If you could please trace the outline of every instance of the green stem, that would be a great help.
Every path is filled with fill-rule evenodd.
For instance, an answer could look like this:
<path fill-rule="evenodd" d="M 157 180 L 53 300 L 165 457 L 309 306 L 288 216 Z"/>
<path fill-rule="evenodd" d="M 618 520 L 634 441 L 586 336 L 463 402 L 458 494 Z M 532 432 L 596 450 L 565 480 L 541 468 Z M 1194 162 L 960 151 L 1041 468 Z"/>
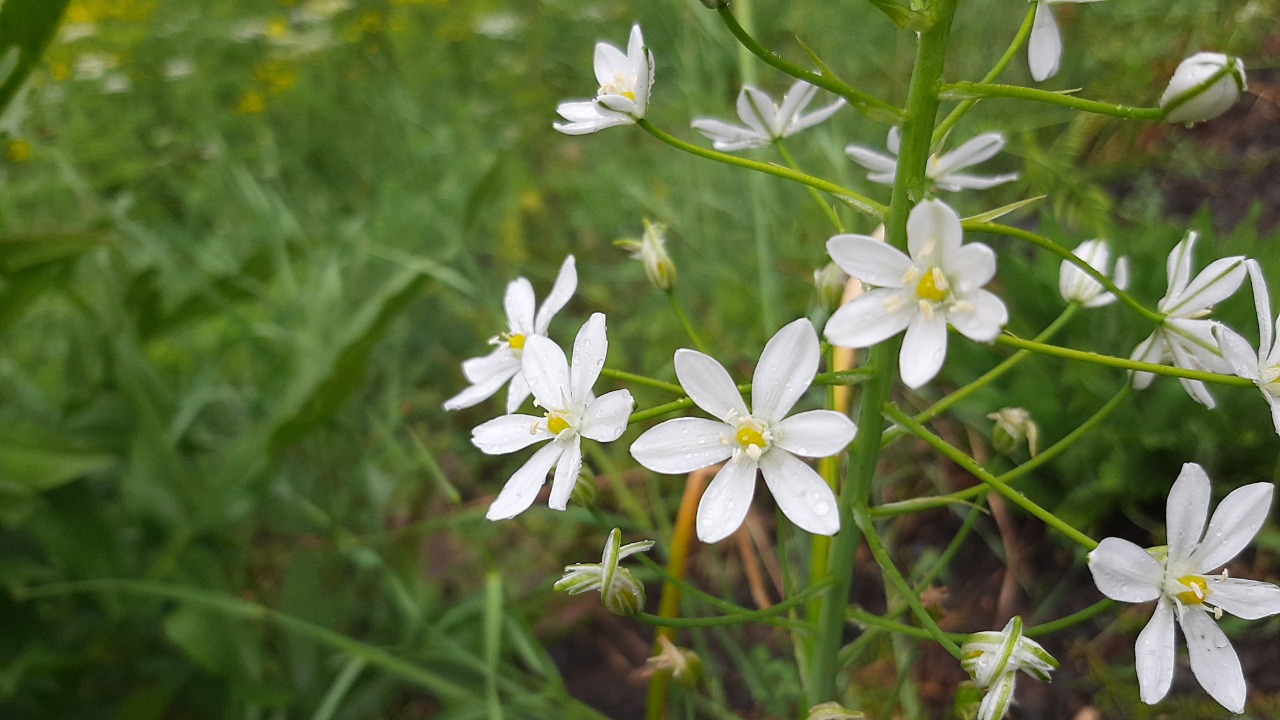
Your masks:
<path fill-rule="evenodd" d="M 645 386 L 684 396 L 684 389 L 679 385 L 632 373 L 608 368 L 603 368 L 600 372 L 601 376 L 627 383 Z"/>
<path fill-rule="evenodd" d="M 1005 334 L 997 337 L 995 342 L 1004 345 L 1029 350 L 1042 354 L 1122 369 L 1195 380 L 1233 387 L 1255 387 L 1254 382 L 1246 378 L 1148 363 L 1040 343 Z"/>
<path fill-rule="evenodd" d="M 1116 602 L 1110 599 L 1103 599 L 1088 607 L 1057 620 L 1048 622 L 1031 627 L 1024 627 L 1023 635 L 1029 637 L 1036 637 L 1053 633 L 1073 626 L 1098 615 L 1115 606 Z"/>
<path fill-rule="evenodd" d="M 682 327 L 698 351 L 705 353 L 708 351 L 700 333 L 694 327 L 690 319 L 679 302 L 673 290 L 669 289 L 666 293 L 673 311 Z"/>
<path fill-rule="evenodd" d="M 998 476 L 1002 482 L 1011 483 L 1054 458 L 1072 446 L 1113 413 L 1133 392 L 1132 387 L 1127 384 L 1101 408 L 1085 422 L 1054 444 L 1026 462 Z M 985 485 L 978 485 L 960 491 L 938 496 L 916 498 L 877 506 L 870 511 L 873 518 L 883 518 L 933 509 L 982 497 L 991 489 Z"/>
<path fill-rule="evenodd" d="M 635 558 L 664 581 L 679 588 L 684 596 L 701 602 L 728 615 L 742 615 L 759 611 L 737 605 L 700 589 L 686 580 L 674 576 L 655 561 L 639 553 Z M 802 623 L 785 618 L 767 617 L 759 621 L 782 628 L 804 631 L 810 629 Z"/>
<path fill-rule="evenodd" d="M 806 190 L 810 196 L 819 207 L 836 229 L 838 233 L 845 233 L 845 227 L 835 209 L 824 200 L 820 192 L 812 186 L 806 186 Z M 795 160 L 781 139 L 777 139 L 774 143 L 784 161 L 790 169 L 801 172 Z"/>
<path fill-rule="evenodd" d="M 849 621 L 862 625 L 881 629 L 909 637 L 925 640 L 931 640 L 936 638 L 935 634 L 924 628 L 911 625 L 877 615 L 854 606 L 846 608 L 846 616 Z M 954 645 L 967 639 L 968 635 L 963 633 L 948 633 L 942 630 L 942 635 L 948 639 Z"/>
<path fill-rule="evenodd" d="M 871 118 L 894 124 L 903 117 L 903 110 L 856 88 L 828 74 L 811 71 L 788 61 L 762 45 L 740 25 L 726 3 L 717 9 L 724 23 L 740 44 L 766 63 L 791 76 L 832 92 L 848 101 L 855 109 Z"/>
<path fill-rule="evenodd" d="M 1022 24 L 1008 48 L 992 69 L 982 78 L 981 83 L 991 83 L 999 77 L 1014 58 L 1029 36 L 1032 28 L 1037 7 L 1033 2 L 1029 7 Z M 961 102 L 947 115 L 934 131 L 930 144 L 936 148 L 943 142 L 947 135 L 959 121 L 980 100 L 976 99 L 970 99 Z"/>
<path fill-rule="evenodd" d="M 890 404 L 886 403 L 883 408 L 885 416 L 901 425 L 987 485 L 993 490 L 1073 541 L 1089 550 L 1096 548 L 1098 543 L 1013 489 L 1006 483 L 990 473 L 974 460 L 962 451 L 956 448 L 915 421 L 908 415 Z"/>
<path fill-rule="evenodd" d="M 1149 108 L 1118 105 L 1080 98 L 1063 93 L 1019 86 L 968 82 L 958 82 L 942 85 L 941 90 L 942 98 L 950 100 L 967 100 L 1002 97 L 1046 103 L 1076 110 L 1125 119 L 1153 121 L 1163 120 L 1164 112 L 1160 107 Z"/>
<path fill-rule="evenodd" d="M 810 667 L 809 700 L 811 706 L 837 698 L 838 653 L 842 642 L 845 616 L 861 534 L 857 519 L 868 507 L 877 466 L 884 425 L 878 408 L 889 400 L 897 373 L 897 359 L 900 339 L 894 338 L 876 345 L 869 351 L 867 364 L 875 373 L 864 387 L 859 414 L 859 432 L 850 451 L 852 460 L 838 500 L 842 530 L 833 539 L 830 563 L 835 584 L 823 600 Z M 894 247 L 906 248 L 906 221 L 912 207 L 925 196 L 926 169 L 930 152 L 930 141 L 939 106 L 937 87 L 941 80 L 957 0 L 936 0 L 933 7 L 935 23 L 919 35 L 916 59 L 908 91 L 895 182 L 885 223 L 887 241 Z"/>
<path fill-rule="evenodd" d="M 697 156 L 734 166 L 779 177 L 829 193 L 857 210 L 878 220 L 882 218 L 887 210 L 885 206 L 859 193 L 822 179 L 775 164 L 748 159 L 702 147 L 679 139 L 659 129 L 644 118 L 636 120 L 637 125 L 656 138 L 678 149 Z"/>
<path fill-rule="evenodd" d="M 775 618 L 806 602 L 815 595 L 827 590 L 829 586 L 825 584 L 811 587 L 780 603 L 764 609 L 713 617 L 692 618 L 688 617 L 663 617 L 643 612 L 637 613 L 634 617 L 638 620 L 654 626 L 680 628 L 698 628 L 742 624 Z"/>
<path fill-rule="evenodd" d="M 1148 309 L 1115 284 L 1110 278 L 1079 258 L 1070 250 L 1043 236 L 1022 229 L 996 223 L 982 222 L 962 221 L 962 226 L 966 231 L 981 232 L 1003 235 L 1024 241 L 1046 250 L 1072 264 L 1113 294 L 1124 304 L 1130 307 L 1135 313 L 1157 325 L 1162 325 L 1166 316 Z"/>

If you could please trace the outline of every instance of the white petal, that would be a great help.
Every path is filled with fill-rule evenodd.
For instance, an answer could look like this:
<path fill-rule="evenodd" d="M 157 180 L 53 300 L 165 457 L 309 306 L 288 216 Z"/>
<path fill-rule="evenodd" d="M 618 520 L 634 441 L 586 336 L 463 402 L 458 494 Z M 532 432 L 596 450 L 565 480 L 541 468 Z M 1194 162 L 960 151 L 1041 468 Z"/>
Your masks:
<path fill-rule="evenodd" d="M 777 114 L 777 123 L 774 129 L 777 137 L 784 137 L 802 128 L 791 129 L 798 116 L 816 95 L 818 88 L 804 81 L 796 81 L 785 93 Z"/>
<path fill-rule="evenodd" d="M 636 100 L 627 95 L 613 94 L 600 94 L 595 101 L 602 116 L 608 116 L 607 113 L 613 113 L 623 117 L 632 118 L 640 116 Z"/>
<path fill-rule="evenodd" d="M 569 123 L 553 123 L 553 127 L 556 131 L 569 135 L 581 135 L 588 134 L 612 127 L 634 124 L 635 120 L 629 116 L 612 113 L 604 114 L 593 101 L 585 103 L 579 103 L 593 106 L 592 115 L 585 118 L 578 110 L 567 108 L 571 103 L 562 104 L 557 109 L 558 114 L 572 121 Z"/>
<path fill-rule="evenodd" d="M 1273 421 L 1273 425 L 1278 436 L 1280 436 L 1280 398 L 1278 398 L 1266 389 L 1261 389 L 1264 398 L 1268 403 L 1270 407 Z"/>
<path fill-rule="evenodd" d="M 981 134 L 965 142 L 953 150 L 940 156 L 930 169 L 936 178 L 950 175 L 955 172 L 987 160 L 995 156 L 1005 145 L 1005 138 L 998 132 Z"/>
<path fill-rule="evenodd" d="M 507 319 L 509 331 L 513 334 L 526 334 L 534 332 L 534 323 L 535 301 L 533 288 L 527 279 L 519 276 L 508 284 L 504 297 L 504 308 Z"/>
<path fill-rule="evenodd" d="M 1280 587 L 1270 583 L 1240 579 L 1215 576 L 1209 578 L 1208 588 L 1210 605 L 1218 607 L 1234 616 L 1251 620 L 1280 614 Z"/>
<path fill-rule="evenodd" d="M 777 504 L 787 518 L 800 528 L 810 533 L 822 535 L 832 535 L 839 531 L 840 521 L 835 496 L 831 489 L 817 473 L 802 461 L 784 450 L 772 448 L 762 455 L 759 462 L 765 481 Z"/>
<path fill-rule="evenodd" d="M 1168 566 L 1180 567 L 1196 548 L 1204 531 L 1211 494 L 1211 483 L 1205 471 L 1196 463 L 1185 463 L 1169 492 L 1166 505 L 1166 513 L 1168 540 Z"/>
<path fill-rule="evenodd" d="M 1260 339 L 1259 350 L 1265 353 L 1273 344 L 1273 331 L 1269 295 L 1266 283 L 1259 264 L 1256 260 L 1251 259 L 1246 261 L 1246 266 L 1254 293 L 1256 317 L 1258 322 Z M 1279 317 L 1276 323 L 1280 323 Z"/>
<path fill-rule="evenodd" d="M 901 128 L 895 125 L 890 128 L 887 133 L 886 144 L 887 149 L 896 157 L 900 151 Z"/>
<path fill-rule="evenodd" d="M 631 65 L 627 56 L 620 50 L 611 44 L 603 42 L 598 42 L 595 47 L 593 64 L 598 86 L 603 87 L 614 83 L 616 77 L 620 75 L 624 76 L 630 73 Z"/>
<path fill-rule="evenodd" d="M 1193 231 L 1188 231 L 1184 238 L 1174 247 L 1166 261 L 1167 287 L 1165 296 L 1159 304 L 1162 311 L 1166 311 L 1165 305 L 1168 300 L 1182 294 L 1191 278 L 1192 261 L 1194 249 L 1199 235 Z"/>
<path fill-rule="evenodd" d="M 445 401 L 443 406 L 445 410 L 452 411 L 471 407 L 494 395 L 511 377 L 519 372 L 519 365 L 512 367 L 510 375 L 494 375 L 487 378 L 483 381 L 469 386 Z"/>
<path fill-rule="evenodd" d="M 691 123 L 691 127 L 713 141 L 713 147 L 717 150 L 723 152 L 734 152 L 740 150 L 764 146 L 770 143 L 770 138 L 755 131 L 729 124 L 719 120 L 711 119 L 696 119 Z"/>
<path fill-rule="evenodd" d="M 701 418 L 678 418 L 661 423 L 642 434 L 630 447 L 630 453 L 637 462 L 652 471 L 664 474 L 685 474 L 723 461 L 731 457 L 733 446 L 721 439 L 731 437 L 734 432 L 734 428 L 722 422 Z"/>
<path fill-rule="evenodd" d="M 486 519 L 497 520 L 512 518 L 528 509 L 535 499 L 551 468 L 557 461 L 563 450 L 561 446 L 553 442 L 541 448 L 510 478 L 486 513 Z"/>
<path fill-rule="evenodd" d="M 828 321 L 824 329 L 824 335 L 831 344 L 842 347 L 853 348 L 870 347 L 904 330 L 919 311 L 913 300 L 914 293 L 888 288 L 879 288 L 863 294 L 838 309 Z"/>
<path fill-rule="evenodd" d="M 889 171 L 887 172 L 873 172 L 867 174 L 867 179 L 870 182 L 890 186 L 894 185 L 896 176 L 896 171 Z"/>
<path fill-rule="evenodd" d="M 723 466 L 709 485 L 700 500 L 696 520 L 696 528 L 699 539 L 705 543 L 715 543 L 730 535 L 741 525 L 748 511 L 753 496 L 757 465 L 743 454 Z"/>
<path fill-rule="evenodd" d="M 570 369 L 570 392 L 574 403 L 585 404 L 604 365 L 608 347 L 605 315 L 601 313 L 594 313 L 578 332 L 572 351 L 573 357 Z"/>
<path fill-rule="evenodd" d="M 1164 566 L 1144 549 L 1131 542 L 1119 538 L 1109 537 L 1102 540 L 1097 547 L 1088 554 L 1088 565 L 1096 586 L 1105 596 L 1118 601 L 1136 603 L 1154 600 L 1161 595 L 1164 572 Z"/>
<path fill-rule="evenodd" d="M 1139 362 L 1154 364 L 1162 364 L 1167 360 L 1166 349 L 1166 344 L 1163 340 L 1163 335 L 1159 329 L 1136 346 L 1129 359 Z M 1135 389 L 1142 390 L 1149 386 L 1154 378 L 1154 374 L 1147 372 L 1133 372 L 1133 385 Z"/>
<path fill-rule="evenodd" d="M 775 107 L 771 98 L 764 92 L 752 86 L 748 85 L 742 88 L 738 97 L 737 108 L 740 119 L 750 127 L 760 133 L 773 139 L 776 119 Z"/>
<path fill-rule="evenodd" d="M 979 190 L 993 188 L 1019 179 L 1019 173 L 1010 173 L 991 176 L 982 176 L 958 173 L 951 173 L 940 177 L 935 180 L 935 187 L 940 190 L 951 192 L 957 192 L 970 189 Z"/>
<path fill-rule="evenodd" d="M 959 216 L 946 204 L 937 200 L 925 200 L 916 205 L 911 211 L 908 217 L 907 230 L 909 253 L 912 259 L 918 263 L 939 264 L 938 258 L 952 257 L 961 245 L 963 235 Z"/>
<path fill-rule="evenodd" d="M 785 325 L 766 344 L 753 375 L 752 394 L 752 414 L 768 423 L 778 422 L 789 412 L 796 402 L 808 389 L 817 371 L 819 360 L 819 345 L 816 333 L 808 319 L 802 318 Z"/>
<path fill-rule="evenodd" d="M 1207 613 L 1196 607 L 1185 607 L 1180 609 L 1178 619 L 1186 639 L 1192 671 L 1201 685 L 1209 695 L 1231 712 L 1239 714 L 1244 711 L 1246 687 L 1238 657 L 1228 640 L 1216 623 Z"/>
<path fill-rule="evenodd" d="M 773 445 L 792 453 L 806 457 L 826 457 L 841 452 L 853 439 L 856 433 L 856 426 L 846 415 L 830 410 L 811 410 L 793 415 L 772 426 Z"/>
<path fill-rule="evenodd" d="M 545 427 L 540 418 L 528 415 L 511 414 L 492 419 L 474 428 L 472 432 L 472 441 L 475 446 L 487 454 L 504 454 L 516 451 L 535 443 L 545 441 L 554 437 Z"/>
<path fill-rule="evenodd" d="M 1185 289 L 1176 296 L 1161 304 L 1162 310 L 1176 317 L 1186 317 L 1195 315 L 1232 295 L 1240 286 L 1247 274 L 1242 255 L 1216 260 L 1199 273 Z"/>
<path fill-rule="evenodd" d="M 589 404 L 584 414 L 581 434 L 585 437 L 600 442 L 611 442 L 618 439 L 626 430 L 629 418 L 634 406 L 634 401 L 629 391 L 624 389 L 610 392 L 598 397 Z"/>
<path fill-rule="evenodd" d="M 994 251 L 988 246 L 981 243 L 970 243 L 954 249 L 949 255 L 943 258 L 943 266 L 947 275 L 953 281 L 955 293 L 962 294 L 985 285 L 994 277 L 996 270 L 996 257 Z"/>
<path fill-rule="evenodd" d="M 1167 695 L 1173 678 L 1175 657 L 1174 605 L 1170 599 L 1162 597 L 1153 616 L 1138 637 L 1135 647 L 1136 666 L 1142 701 L 1148 704 L 1155 704 Z"/>
<path fill-rule="evenodd" d="M 653 54 L 646 46 L 643 50 L 643 56 L 637 64 L 636 74 L 638 81 L 635 89 L 636 101 L 636 110 L 635 117 L 642 118 L 646 115 L 648 104 L 655 78 L 655 63 Z"/>
<path fill-rule="evenodd" d="M 852 144 L 845 146 L 845 153 L 856 163 L 869 170 L 881 173 L 894 173 L 896 169 L 896 158 L 872 150 L 861 145 Z"/>
<path fill-rule="evenodd" d="M 1008 311 L 1002 300 L 986 290 L 979 289 L 966 294 L 963 299 L 972 309 L 967 312 L 957 312 L 953 310 L 947 314 L 947 319 L 960 333 L 977 342 L 990 343 L 999 335 L 1000 331 L 1008 321 Z"/>
<path fill-rule="evenodd" d="M 1271 482 L 1260 482 L 1241 487 L 1228 494 L 1220 503 L 1211 518 L 1203 540 L 1191 555 L 1189 561 L 1198 572 L 1206 573 L 1225 565 L 1248 545 L 1265 524 L 1269 514 L 1274 488 Z"/>
<path fill-rule="evenodd" d="M 487 355 L 481 357 L 471 358 L 463 361 L 461 365 L 463 376 L 473 384 L 485 382 L 499 375 L 508 378 L 520 369 L 520 360 L 512 351 L 508 345 L 504 343 Z"/>
<path fill-rule="evenodd" d="M 787 128 L 784 137 L 788 137 L 820 123 L 828 119 L 846 105 L 846 101 L 842 98 L 829 105 L 806 115 L 802 115 L 794 119 Z"/>
<path fill-rule="evenodd" d="M 1037 7 L 1028 46 L 1028 57 L 1031 74 L 1035 81 L 1041 82 L 1053 76 L 1059 68 L 1062 46 L 1060 31 L 1047 2 L 1040 2 Z"/>
<path fill-rule="evenodd" d="M 522 371 L 513 374 L 508 389 L 507 404 L 506 409 L 508 414 L 515 413 L 520 407 L 529 397 L 531 393 L 528 383 L 524 376 Z"/>
<path fill-rule="evenodd" d="M 679 349 L 675 355 L 674 362 L 676 374 L 684 390 L 697 406 L 716 417 L 723 420 L 735 413 L 739 416 L 750 415 L 741 396 L 724 367 L 708 355 L 689 349 Z"/>
<path fill-rule="evenodd" d="M 916 314 L 906 329 L 899 357 L 900 373 L 904 384 L 913 389 L 920 387 L 934 378 L 940 370 L 945 360 L 947 342 L 946 317 L 938 311 L 930 320 L 922 313 Z"/>
<path fill-rule="evenodd" d="M 582 467 L 582 460 L 580 440 L 576 435 L 566 440 L 562 440 L 570 435 L 572 431 L 564 431 L 557 437 L 557 441 L 563 449 L 562 453 L 557 461 L 555 473 L 548 503 L 550 508 L 563 511 L 567 508 L 567 503 L 575 486 Z"/>
<path fill-rule="evenodd" d="M 827 251 L 833 261 L 851 276 L 871 285 L 881 287 L 902 287 L 904 275 L 912 268 L 911 260 L 899 250 L 870 236 L 841 234 L 831 237 L 827 243 Z"/>
<path fill-rule="evenodd" d="M 1003 720 L 1010 706 L 1016 683 L 1016 672 L 1007 672 L 1000 675 L 988 690 L 980 703 L 976 720 Z"/>
<path fill-rule="evenodd" d="M 537 313 L 535 319 L 535 332 L 542 335 L 546 335 L 549 328 L 550 321 L 567 303 L 575 292 L 577 285 L 577 276 L 574 256 L 570 255 L 563 261 L 554 284 Z"/>
<path fill-rule="evenodd" d="M 569 370 L 568 363 L 563 351 L 556 343 L 543 336 L 532 335 L 527 337 L 522 356 L 523 375 L 528 383 L 538 405 L 549 410 L 567 410 L 569 395 Z"/>

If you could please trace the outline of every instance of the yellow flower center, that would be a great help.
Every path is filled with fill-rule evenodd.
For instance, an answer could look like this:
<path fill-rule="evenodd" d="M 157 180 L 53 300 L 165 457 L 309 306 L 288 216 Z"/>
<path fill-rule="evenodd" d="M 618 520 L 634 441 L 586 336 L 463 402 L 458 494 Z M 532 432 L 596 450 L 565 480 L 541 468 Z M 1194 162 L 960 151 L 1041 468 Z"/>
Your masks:
<path fill-rule="evenodd" d="M 557 435 L 563 431 L 570 428 L 569 422 L 559 415 L 552 413 L 547 413 L 548 422 L 547 426 L 550 433 Z"/>
<path fill-rule="evenodd" d="M 939 269 L 935 267 L 925 273 L 917 284 L 916 293 L 919 298 L 933 302 L 941 302 L 948 296 L 948 286 L 945 277 Z"/>
<path fill-rule="evenodd" d="M 516 334 L 508 337 L 508 344 L 512 350 L 521 350 L 525 346 L 526 336 L 522 334 Z"/>
<path fill-rule="evenodd" d="M 749 425 L 743 425 L 737 430 L 736 439 L 741 446 L 746 447 L 753 445 L 763 449 L 767 445 L 761 431 Z"/>
<path fill-rule="evenodd" d="M 1188 590 L 1176 594 L 1176 596 L 1182 603 L 1189 605 L 1202 605 L 1210 592 L 1207 586 L 1207 582 L 1204 578 L 1194 575 L 1189 575 L 1178 579 L 1178 583 L 1188 588 Z"/>

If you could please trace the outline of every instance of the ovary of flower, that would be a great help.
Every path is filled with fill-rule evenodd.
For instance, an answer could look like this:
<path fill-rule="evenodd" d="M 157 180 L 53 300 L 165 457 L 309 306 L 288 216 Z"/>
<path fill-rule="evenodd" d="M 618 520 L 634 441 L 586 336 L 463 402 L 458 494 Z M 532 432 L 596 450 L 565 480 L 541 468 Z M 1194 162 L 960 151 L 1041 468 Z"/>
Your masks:
<path fill-rule="evenodd" d="M 530 394 L 529 386 L 522 371 L 521 359 L 523 350 L 530 337 L 546 335 L 551 320 L 569 300 L 576 289 L 577 279 L 574 257 L 570 255 L 563 262 L 553 286 L 540 308 L 536 306 L 532 285 L 523 277 L 517 278 L 508 284 L 504 298 L 504 307 L 509 330 L 490 339 L 490 344 L 497 346 L 489 355 L 468 359 L 462 363 L 462 373 L 471 385 L 443 403 L 446 410 L 457 410 L 473 406 L 492 396 L 505 384 L 509 384 L 506 408 L 507 413 L 514 413 Z"/>
<path fill-rule="evenodd" d="M 1050 7 L 1052 4 L 1097 2 L 1101 0 L 1040 0 L 1036 8 L 1032 29 L 1028 42 L 1028 62 L 1033 79 L 1038 82 L 1051 78 L 1059 69 L 1062 50 L 1061 33 Z"/>
<path fill-rule="evenodd" d="M 981 287 L 994 277 L 996 265 L 995 256 L 989 247 L 976 243 L 962 245 L 962 231 L 958 214 L 938 200 L 927 200 L 912 208 L 907 225 L 908 255 L 869 236 L 839 234 L 828 241 L 828 251 L 833 260 L 852 277 L 876 287 L 838 309 L 829 320 L 823 333 L 834 346 L 853 348 L 869 347 L 906 330 L 899 358 L 903 382 L 913 389 L 926 383 L 938 374 L 946 355 L 948 322 L 965 337 L 981 342 L 992 342 L 1009 317 L 1003 301 Z"/>
<path fill-rule="evenodd" d="M 508 481 L 485 515 L 490 520 L 506 519 L 522 513 L 532 504 L 553 467 L 555 471 L 549 502 L 551 509 L 565 510 L 582 466 L 581 437 L 603 442 L 615 441 L 625 431 L 634 400 L 627 390 L 617 390 L 594 398 L 592 388 L 602 369 L 607 352 L 606 322 L 603 314 L 595 313 L 581 329 L 575 340 L 571 367 L 559 346 L 541 334 L 527 337 L 521 359 L 522 370 L 537 404 L 547 412 L 541 417 L 511 413 L 484 423 L 473 430 L 472 443 L 487 454 L 507 454 L 539 442 L 549 442 L 535 453 Z"/>
<path fill-rule="evenodd" d="M 594 100 L 563 102 L 557 108 L 556 112 L 569 123 L 554 123 L 553 127 L 560 132 L 572 135 L 592 133 L 610 127 L 631 124 L 645 116 L 654 77 L 653 55 L 645 45 L 639 24 L 632 27 L 626 54 L 612 45 L 602 42 L 596 44 L 594 59 L 594 69 L 598 85 L 598 93 Z"/>
<path fill-rule="evenodd" d="M 677 351 L 674 362 L 677 378 L 695 404 L 718 419 L 680 418 L 664 422 L 643 433 L 631 447 L 631 455 L 646 468 L 663 474 L 683 474 L 725 461 L 701 499 L 695 520 L 698 537 L 709 544 L 724 539 L 741 525 L 752 501 L 758 469 L 782 512 L 799 527 L 814 534 L 832 535 L 840 529 L 834 493 L 821 476 L 795 456 L 824 457 L 840 452 L 852 439 L 857 429 L 846 416 L 830 410 L 812 410 L 786 416 L 809 387 L 817 371 L 820 353 L 816 332 L 807 319 L 799 319 L 785 326 L 767 342 L 753 376 L 751 410 L 747 407 L 723 366 L 706 354 L 686 349 Z"/>
<path fill-rule="evenodd" d="M 1162 324 L 1145 340 L 1134 349 L 1131 360 L 1156 364 L 1170 363 L 1179 368 L 1228 374 L 1232 370 L 1222 356 L 1212 332 L 1215 323 L 1207 319 L 1213 305 L 1232 295 L 1243 281 L 1246 274 L 1244 256 L 1234 256 L 1216 260 L 1191 279 L 1192 256 L 1197 234 L 1191 231 L 1172 251 L 1167 262 L 1168 291 L 1158 304 L 1158 310 L 1166 316 Z M 1185 378 L 1178 378 L 1183 387 L 1192 398 L 1211 409 L 1216 405 L 1202 382 Z M 1137 371 L 1133 376 L 1133 387 L 1143 390 L 1152 382 L 1153 374 Z"/>
<path fill-rule="evenodd" d="M 738 95 L 737 112 L 740 120 L 746 127 L 737 126 L 715 119 L 695 119 L 691 126 L 713 141 L 713 146 L 717 151 L 730 152 L 765 146 L 777 140 L 786 138 L 826 120 L 846 104 L 842 99 L 806 115 L 803 111 L 816 95 L 818 88 L 803 81 L 796 81 L 785 94 L 781 103 L 776 103 L 768 94 L 750 85 L 744 86 Z"/>
<path fill-rule="evenodd" d="M 1005 144 L 1002 134 L 993 132 L 982 134 L 972 138 L 950 152 L 930 156 L 926 168 L 926 176 L 936 191 L 958 191 L 968 189 L 986 189 L 1018 179 L 1018 173 L 1012 173 L 993 176 L 979 176 L 959 173 L 964 169 L 988 160 L 998 154 Z M 892 186 L 896 176 L 897 157 L 900 144 L 900 130 L 895 127 L 890 129 L 887 139 L 887 147 L 891 155 L 886 155 L 857 144 L 846 145 L 845 152 L 852 160 L 870 171 L 867 177 L 870 182 Z"/>
<path fill-rule="evenodd" d="M 1084 307 L 1093 308 L 1109 305 L 1117 299 L 1113 293 L 1105 290 L 1104 286 L 1072 263 L 1064 260 L 1060 266 L 1059 287 L 1062 297 L 1068 302 L 1078 303 Z M 1095 239 L 1083 242 L 1073 251 L 1074 255 L 1102 274 L 1107 275 L 1111 274 L 1110 259 L 1110 251 L 1106 241 Z M 1116 286 L 1122 290 L 1128 289 L 1128 257 L 1121 257 L 1116 262 L 1112 279 Z"/>
<path fill-rule="evenodd" d="M 1259 264 L 1253 259 L 1245 261 L 1254 294 L 1256 315 L 1259 329 L 1259 345 L 1256 351 L 1242 336 L 1223 325 L 1215 324 L 1213 331 L 1225 360 L 1235 375 L 1254 381 L 1270 407 L 1275 430 L 1280 436 L 1280 316 L 1272 323 L 1268 289 Z"/>
<path fill-rule="evenodd" d="M 1175 661 L 1175 617 L 1186 638 L 1192 670 L 1200 684 L 1214 699 L 1235 714 L 1244 711 L 1246 688 L 1239 660 L 1216 621 L 1224 612 L 1245 619 L 1256 619 L 1280 613 L 1280 587 L 1268 583 L 1232 578 L 1225 572 L 1213 573 L 1244 549 L 1267 521 L 1274 486 L 1266 481 L 1243 486 L 1226 495 L 1206 524 L 1211 493 L 1210 479 L 1199 465 L 1186 463 L 1170 491 L 1167 502 L 1168 548 L 1146 550 L 1126 540 L 1112 537 L 1104 539 L 1088 556 L 1089 567 L 1099 591 L 1113 600 L 1135 603 L 1158 601 L 1154 615 L 1138 637 L 1135 650 L 1141 699 L 1151 705 L 1165 697 L 1172 683 Z"/>

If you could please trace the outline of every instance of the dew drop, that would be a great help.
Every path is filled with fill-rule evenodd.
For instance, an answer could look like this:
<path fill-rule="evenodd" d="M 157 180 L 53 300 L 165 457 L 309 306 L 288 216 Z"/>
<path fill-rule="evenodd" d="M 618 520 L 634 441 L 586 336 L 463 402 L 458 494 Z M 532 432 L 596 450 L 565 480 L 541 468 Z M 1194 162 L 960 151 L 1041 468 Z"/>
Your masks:
<path fill-rule="evenodd" d="M 824 516 L 829 513 L 831 509 L 830 504 L 824 501 L 821 501 L 814 504 L 813 511 L 817 516 Z"/>

